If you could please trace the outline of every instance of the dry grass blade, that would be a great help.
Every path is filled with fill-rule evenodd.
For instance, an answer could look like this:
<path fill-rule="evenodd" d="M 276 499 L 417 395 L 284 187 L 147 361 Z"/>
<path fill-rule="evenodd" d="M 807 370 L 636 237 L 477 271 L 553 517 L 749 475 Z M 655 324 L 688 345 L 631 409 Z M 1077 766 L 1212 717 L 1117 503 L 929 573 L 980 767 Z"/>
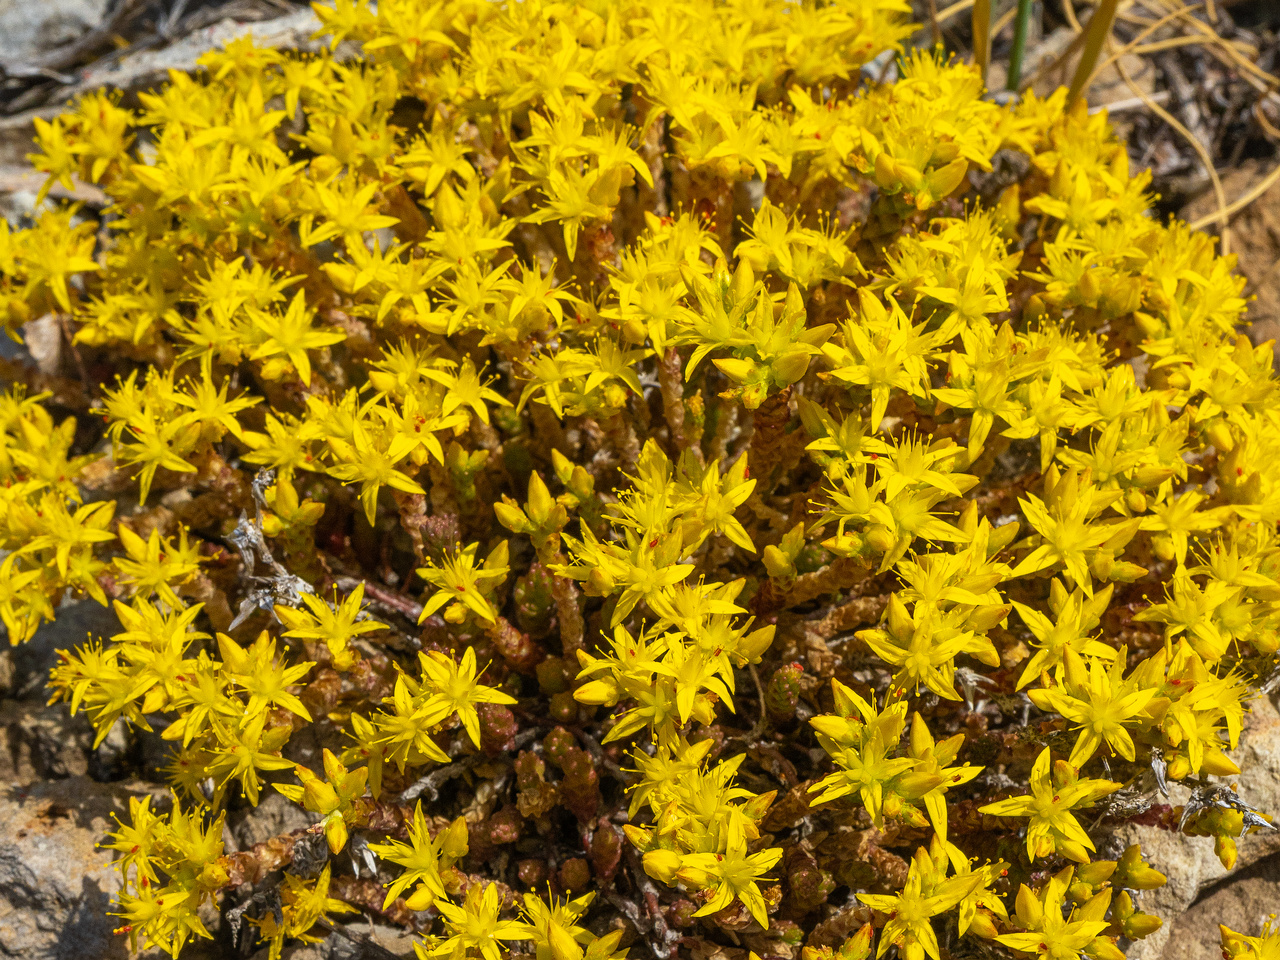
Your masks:
<path fill-rule="evenodd" d="M 1280 141 L 1280 130 L 1275 127 L 1267 117 L 1266 112 L 1263 108 L 1263 101 L 1260 100 L 1254 103 L 1251 112 L 1254 118 L 1269 139 Z"/>
<path fill-rule="evenodd" d="M 1280 86 L 1280 78 L 1263 69 L 1242 53 L 1237 44 L 1224 38 L 1210 26 L 1191 16 L 1187 7 L 1177 11 L 1177 16 L 1185 23 L 1200 33 L 1213 46 L 1209 48 L 1212 52 L 1224 53 L 1238 68 L 1269 87 Z"/>
<path fill-rule="evenodd" d="M 971 8 L 974 4 L 974 0 L 957 0 L 957 2 L 951 4 L 942 10 L 937 17 L 938 23 L 941 24 L 948 22 L 951 18 L 958 15 Z"/>
<path fill-rule="evenodd" d="M 1123 80 L 1133 93 L 1141 99 L 1158 116 L 1182 135 L 1193 148 L 1203 164 L 1210 179 L 1219 207 L 1218 211 L 1209 218 L 1208 222 L 1218 222 L 1221 241 L 1221 252 L 1224 256 L 1230 252 L 1229 217 L 1224 190 L 1212 158 L 1205 146 L 1184 124 L 1157 103 L 1133 81 L 1132 77 L 1122 59 L 1115 59 L 1115 65 Z"/>
<path fill-rule="evenodd" d="M 1083 29 L 1078 19 L 1075 11 L 1074 0 L 1063 0 L 1063 10 L 1069 24 L 1075 33 L 1079 34 L 1082 33 Z"/>
<path fill-rule="evenodd" d="M 941 28 L 938 15 L 937 0 L 928 0 L 927 7 L 928 11 L 932 42 L 936 46 L 942 43 L 942 37 Z"/>
<path fill-rule="evenodd" d="M 1280 180 L 1280 164 L 1277 164 L 1267 175 L 1250 189 L 1228 205 L 1216 212 L 1201 218 L 1189 225 L 1193 229 L 1202 229 L 1215 221 L 1222 222 L 1223 218 L 1232 216 L 1259 198 Z"/>
<path fill-rule="evenodd" d="M 1147 103 L 1144 99 L 1137 97 L 1131 97 L 1120 100 L 1112 101 L 1092 108 L 1088 111 L 1092 114 L 1105 110 L 1109 115 L 1145 107 Z M 1169 99 L 1170 91 L 1162 90 L 1150 94 L 1151 101 L 1162 104 Z"/>
<path fill-rule="evenodd" d="M 1137 51 L 1140 44 L 1168 23 L 1203 6 L 1201 2 L 1181 7 L 1166 14 L 1159 19 L 1151 23 L 1131 40 L 1121 46 L 1099 65 L 1096 70 L 1105 69 L 1123 55 Z"/>
<path fill-rule="evenodd" d="M 1090 20 L 1085 32 L 1084 49 L 1071 84 L 1068 96 L 1068 104 L 1074 103 L 1087 89 L 1104 46 L 1111 32 L 1118 5 L 1118 0 L 1100 0 Z"/>
<path fill-rule="evenodd" d="M 985 85 L 990 59 L 991 35 L 991 0 L 975 0 L 972 15 L 972 26 L 974 53 L 974 61 L 978 66 Z"/>
<path fill-rule="evenodd" d="M 988 45 L 1001 34 L 1001 32 L 1013 22 L 1020 8 L 1016 6 L 1009 10 L 998 19 L 990 30 L 990 36 L 988 41 Z"/>
<path fill-rule="evenodd" d="M 1208 14 L 1207 4 L 1198 2 L 1174 8 L 1170 2 L 1163 5 L 1169 11 L 1157 20 L 1151 22 L 1136 36 L 1122 47 L 1098 69 L 1109 65 L 1118 57 L 1128 53 L 1145 54 L 1175 47 L 1206 44 L 1206 50 L 1230 69 L 1243 71 L 1242 78 L 1261 92 L 1280 86 L 1280 79 L 1260 67 L 1242 51 L 1240 42 L 1227 40 L 1211 27 L 1193 16 L 1192 12 L 1204 6 Z M 1183 35 L 1143 45 L 1145 39 L 1173 20 L 1179 20 L 1199 33 L 1199 38 Z"/>

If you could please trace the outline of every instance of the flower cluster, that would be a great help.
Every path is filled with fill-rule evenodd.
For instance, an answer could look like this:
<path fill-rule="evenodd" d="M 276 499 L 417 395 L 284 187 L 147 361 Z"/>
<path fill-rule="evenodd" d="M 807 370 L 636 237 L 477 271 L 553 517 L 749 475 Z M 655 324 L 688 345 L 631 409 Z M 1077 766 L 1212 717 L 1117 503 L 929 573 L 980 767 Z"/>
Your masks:
<path fill-rule="evenodd" d="M 353 911 L 414 928 L 420 958 L 614 960 L 623 950 L 840 959 L 942 957 L 941 931 L 1045 959 L 1123 956 L 1120 946 L 1159 927 L 1132 896 L 1165 880 L 1134 845 L 1104 860 L 1115 825 L 1143 813 L 1234 860 L 1239 835 L 1271 825 L 1228 787 L 1254 690 L 1277 675 L 1280 608 L 1280 412 L 1271 347 L 1243 336 L 1243 282 L 1208 237 L 1161 219 L 1104 117 L 1058 93 L 997 105 L 970 64 L 901 47 L 913 30 L 902 0 L 519 3 L 338 0 L 315 7 L 327 46 L 304 56 L 233 42 L 132 104 L 94 93 L 38 127 L 36 163 L 51 184 L 96 183 L 106 208 L 44 204 L 25 225 L 0 224 L 0 321 L 13 336 L 45 317 L 69 340 L 59 376 L 12 366 L 17 383 L 0 396 L 0 614 L 11 643 L 26 642 L 69 596 L 112 607 L 121 629 L 60 655 L 51 690 L 106 735 L 158 731 L 173 799 L 136 802 L 107 844 L 120 855 L 122 932 L 178 955 L 221 903 L 231 938 L 250 928 L 278 957 L 288 941 L 322 938 Z M 238 852 L 223 847 L 223 824 L 277 794 L 312 824 Z M 1241 958 L 1270 955 L 1275 937 L 1224 933 L 1224 950 Z M 1155 807 L 1174 781 L 1193 789 L 1180 814 Z M 864 68 L 885 50 L 900 53 L 893 75 Z"/>

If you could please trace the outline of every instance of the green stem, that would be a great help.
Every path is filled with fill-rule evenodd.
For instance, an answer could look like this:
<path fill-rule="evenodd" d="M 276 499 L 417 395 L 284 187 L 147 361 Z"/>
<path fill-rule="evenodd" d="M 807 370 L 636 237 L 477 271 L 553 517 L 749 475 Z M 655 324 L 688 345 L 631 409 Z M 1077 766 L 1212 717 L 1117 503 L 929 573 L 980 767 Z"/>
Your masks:
<path fill-rule="evenodd" d="M 1018 0 L 1018 8 L 1014 23 L 1014 31 L 1013 44 L 1010 57 L 1007 86 L 1008 90 L 1016 92 L 1020 85 L 1027 36 L 1032 6 L 1032 0 Z"/>

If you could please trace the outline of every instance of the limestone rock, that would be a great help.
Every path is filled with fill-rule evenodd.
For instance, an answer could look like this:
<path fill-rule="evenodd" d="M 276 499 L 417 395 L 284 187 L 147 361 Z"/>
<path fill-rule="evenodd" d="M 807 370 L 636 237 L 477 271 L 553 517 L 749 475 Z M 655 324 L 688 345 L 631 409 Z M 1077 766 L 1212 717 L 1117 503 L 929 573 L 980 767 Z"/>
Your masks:
<path fill-rule="evenodd" d="M 0 0 L 0 64 L 24 65 L 60 46 L 73 42 L 102 22 L 109 5 L 109 0 Z"/>
<path fill-rule="evenodd" d="M 1259 831 L 1238 841 L 1239 855 L 1234 874 L 1225 869 L 1214 853 L 1212 838 L 1186 836 L 1157 827 L 1129 824 L 1117 829 L 1107 854 L 1117 853 L 1130 843 L 1140 842 L 1145 859 L 1168 877 L 1168 884 L 1134 899 L 1142 910 L 1160 917 L 1165 925 L 1154 934 L 1134 944 L 1127 953 L 1130 960 L 1167 960 L 1176 957 L 1217 957 L 1216 932 L 1208 946 L 1199 945 L 1208 952 L 1185 954 L 1168 952 L 1180 949 L 1173 936 L 1178 922 L 1207 889 L 1216 888 L 1228 878 L 1280 853 L 1280 830 Z M 1267 814 L 1280 818 L 1280 713 L 1267 697 L 1254 700 L 1238 750 L 1231 754 L 1243 771 L 1235 782 L 1238 796 Z M 1181 804 L 1190 792 L 1179 784 L 1171 784 L 1171 803 Z M 1270 903 L 1280 903 L 1280 886 L 1272 886 Z"/>
<path fill-rule="evenodd" d="M 60 372 L 63 348 L 63 331 L 57 315 L 49 313 L 28 322 L 22 327 L 22 339 L 32 360 L 39 371 L 48 376 L 55 376 Z"/>
<path fill-rule="evenodd" d="M 256 45 L 275 49 L 315 51 L 324 41 L 313 41 L 311 37 L 321 24 L 310 8 L 302 10 L 266 21 L 240 22 L 228 18 L 201 29 L 161 49 L 139 51 L 111 63 L 91 65 L 77 74 L 77 82 L 58 91 L 63 102 L 103 87 L 134 91 L 160 86 L 167 80 L 169 70 L 191 72 L 198 69 L 197 60 L 206 52 L 223 48 L 231 41 L 251 35 Z M 34 122 L 35 118 L 52 119 L 66 108 L 60 103 L 0 118 L 0 165 L 25 168 L 27 154 L 35 151 Z M 51 0 L 47 3 L 30 0 L 0 0 L 0 11 L 7 7 L 55 7 L 76 2 L 101 3 L 105 0 Z M 0 47 L 0 62 L 7 62 L 4 51 Z"/>
<path fill-rule="evenodd" d="M 113 610 L 91 599 L 65 602 L 57 609 L 56 619 L 41 626 L 31 640 L 10 650 L 6 633 L 0 626 L 0 645 L 4 646 L 12 666 L 9 685 L 2 692 L 4 696 L 14 699 L 48 700 L 47 683 L 49 672 L 57 663 L 57 650 L 71 649 L 83 644 L 91 637 L 98 638 L 120 632 L 121 628 Z"/>
<path fill-rule="evenodd" d="M 0 789 L 0 907 L 0 956 L 37 960 L 120 960 L 128 956 L 125 939 L 112 934 L 117 920 L 107 915 L 119 884 L 110 853 L 94 846 L 114 824 L 110 814 L 126 815 L 128 791 L 120 786 L 98 784 L 84 776 Z"/>
<path fill-rule="evenodd" d="M 260 802 L 256 808 L 234 811 L 229 816 L 228 830 L 238 850 L 246 850 L 271 838 L 309 827 L 318 819 L 274 790 L 267 790 L 262 794 Z"/>
<path fill-rule="evenodd" d="M 80 74 L 79 82 L 65 91 L 68 98 L 104 87 L 124 89 L 143 89 L 167 81 L 169 69 L 187 72 L 196 70 L 199 57 L 209 51 L 223 48 L 232 41 L 251 35 L 256 46 L 282 50 L 317 50 L 322 44 L 309 38 L 320 26 L 320 21 L 309 8 L 295 13 L 265 21 L 246 23 L 225 19 L 159 50 L 139 52 L 108 66 L 91 66 Z"/>
<path fill-rule="evenodd" d="M 64 704 L 48 706 L 36 701 L 0 701 L 0 784 L 27 784 L 37 780 L 48 780 L 84 775 L 88 768 L 87 758 L 93 739 L 91 727 L 82 715 L 71 719 Z"/>
<path fill-rule="evenodd" d="M 1280 855 L 1272 855 L 1237 873 L 1227 880 L 1206 890 L 1199 900 L 1171 923 L 1168 939 L 1160 960 L 1194 960 L 1217 956 L 1221 924 L 1249 936 L 1257 936 L 1268 916 L 1275 913 L 1280 902 Z"/>

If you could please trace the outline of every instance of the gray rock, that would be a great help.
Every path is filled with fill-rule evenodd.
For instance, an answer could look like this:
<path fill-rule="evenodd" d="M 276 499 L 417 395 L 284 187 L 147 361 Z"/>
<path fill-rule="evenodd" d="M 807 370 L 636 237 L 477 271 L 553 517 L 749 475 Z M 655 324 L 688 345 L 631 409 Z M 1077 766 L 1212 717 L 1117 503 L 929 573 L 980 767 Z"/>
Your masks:
<path fill-rule="evenodd" d="M 1129 960 L 1168 960 L 1173 957 L 1218 957 L 1216 931 L 1212 943 L 1201 945 L 1202 953 L 1176 953 L 1187 945 L 1175 940 L 1175 931 L 1182 917 L 1207 891 L 1229 885 L 1227 878 L 1239 875 L 1256 864 L 1280 853 L 1280 830 L 1258 831 L 1238 841 L 1238 858 L 1234 871 L 1227 871 L 1214 853 L 1211 837 L 1188 837 L 1158 827 L 1128 824 L 1116 830 L 1111 848 L 1118 852 L 1131 843 L 1140 842 L 1145 860 L 1168 877 L 1168 884 L 1134 898 L 1137 907 L 1164 920 L 1164 926 L 1149 937 L 1135 943 L 1128 952 Z M 1232 755 L 1243 772 L 1234 781 L 1238 796 L 1263 812 L 1280 819 L 1280 713 L 1268 698 L 1255 699 L 1238 748 Z M 1171 802 L 1180 805 L 1190 792 L 1179 784 L 1171 784 Z M 1280 885 L 1273 885 L 1269 895 L 1273 910 L 1280 901 Z"/>
<path fill-rule="evenodd" d="M 84 775 L 88 767 L 87 759 L 93 738 L 91 726 L 83 716 L 70 717 L 64 705 L 47 705 L 32 701 L 7 701 L 0 701 L 0 784 L 26 784 L 43 779 L 47 780 Z"/>
<path fill-rule="evenodd" d="M 0 166 L 25 169 L 28 165 L 26 156 L 36 150 L 34 139 L 34 119 L 39 118 L 50 120 L 63 112 L 65 101 L 104 87 L 133 91 L 158 87 L 166 81 L 170 69 L 186 72 L 196 71 L 198 58 L 206 52 L 222 48 L 232 40 L 251 35 L 256 44 L 282 50 L 317 51 L 323 43 L 310 38 L 320 25 L 319 20 L 309 8 L 269 20 L 245 23 L 227 19 L 193 33 L 162 49 L 138 51 L 107 63 L 91 65 L 76 75 L 76 82 L 59 90 L 59 105 L 36 108 L 10 116 L 0 117 Z M 0 0 L 0 8 L 50 6 L 75 2 L 100 3 L 104 0 L 10 0 Z M 0 63 L 7 62 L 4 53 L 0 50 Z M 344 48 L 339 47 L 338 56 L 344 55 Z"/>
<path fill-rule="evenodd" d="M 310 944 L 295 944 L 284 949 L 280 960 L 370 960 L 375 956 L 382 957 L 386 954 L 373 952 L 368 945 L 374 945 L 398 957 L 412 957 L 414 937 L 405 930 L 379 924 L 357 920 L 342 926 L 320 943 Z M 269 950 L 264 948 L 252 955 L 251 960 L 268 960 Z"/>
<path fill-rule="evenodd" d="M 121 631 L 115 612 L 92 599 L 64 601 L 57 611 L 57 619 L 41 626 L 31 640 L 10 650 L 11 676 L 9 688 L 0 692 L 9 698 L 48 700 L 47 682 L 49 671 L 57 664 L 57 650 L 76 648 L 91 638 L 109 637 Z M 7 632 L 0 625 L 0 645 L 8 645 Z"/>
<path fill-rule="evenodd" d="M 228 829 L 237 849 L 246 850 L 269 839 L 311 826 L 319 818 L 290 801 L 272 788 L 264 791 L 256 808 L 233 811 L 229 816 Z"/>
<path fill-rule="evenodd" d="M 0 65 L 23 65 L 56 48 L 76 40 L 102 22 L 110 0 L 0 0 Z"/>
<path fill-rule="evenodd" d="M 144 89 L 167 82 L 169 70 L 188 72 L 197 70 L 197 61 L 205 52 L 224 48 L 230 41 L 252 35 L 255 45 L 284 50 L 316 51 L 322 46 L 321 42 L 310 40 L 311 36 L 320 26 L 319 20 L 309 8 L 295 13 L 265 21 L 246 23 L 225 19 L 159 50 L 138 52 L 107 66 L 92 65 L 80 74 L 79 82 L 65 90 L 66 98 L 74 98 L 82 93 L 105 87 L 123 89 Z"/>
<path fill-rule="evenodd" d="M 125 940 L 112 933 L 117 920 L 107 915 L 119 884 L 110 852 L 98 850 L 95 845 L 115 825 L 110 814 L 126 815 L 129 791 L 121 787 L 99 784 L 82 776 L 38 783 L 26 788 L 6 787 L 0 794 L 0 912 L 0 956 L 37 960 L 120 960 L 128 956 Z"/>
<path fill-rule="evenodd" d="M 22 327 L 22 339 L 32 360 L 39 371 L 48 376 L 56 376 L 60 371 L 62 360 L 63 331 L 57 315 L 50 313 L 28 322 Z"/>
<path fill-rule="evenodd" d="M 1246 936 L 1258 936 L 1267 917 L 1275 913 L 1280 902 L 1280 855 L 1272 855 L 1235 874 L 1221 883 L 1209 887 L 1193 905 L 1170 924 L 1169 935 L 1161 956 L 1162 960 L 1198 960 L 1220 956 L 1220 923 Z"/>

